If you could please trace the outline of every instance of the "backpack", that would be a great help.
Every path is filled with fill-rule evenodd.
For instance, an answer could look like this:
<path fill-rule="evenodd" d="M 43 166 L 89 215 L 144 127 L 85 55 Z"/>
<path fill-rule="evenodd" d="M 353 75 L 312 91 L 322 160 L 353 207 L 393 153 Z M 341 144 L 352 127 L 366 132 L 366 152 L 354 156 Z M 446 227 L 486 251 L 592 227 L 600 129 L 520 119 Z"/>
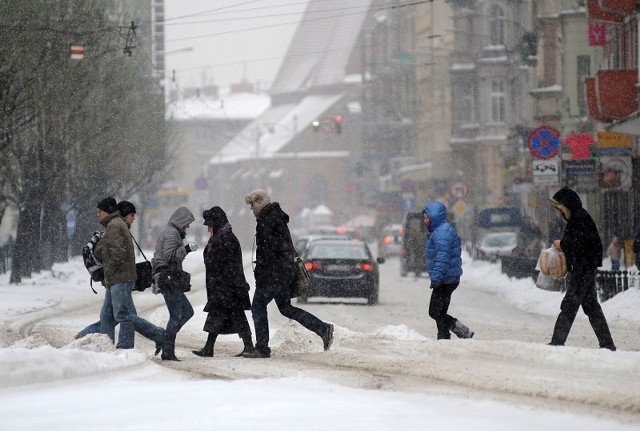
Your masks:
<path fill-rule="evenodd" d="M 82 249 L 82 253 L 84 264 L 90 275 L 91 288 L 97 295 L 97 292 L 93 289 L 92 284 L 94 282 L 102 282 L 104 279 L 104 272 L 102 263 L 98 261 L 94 254 L 95 247 L 105 232 L 95 231 L 90 240 Z"/>

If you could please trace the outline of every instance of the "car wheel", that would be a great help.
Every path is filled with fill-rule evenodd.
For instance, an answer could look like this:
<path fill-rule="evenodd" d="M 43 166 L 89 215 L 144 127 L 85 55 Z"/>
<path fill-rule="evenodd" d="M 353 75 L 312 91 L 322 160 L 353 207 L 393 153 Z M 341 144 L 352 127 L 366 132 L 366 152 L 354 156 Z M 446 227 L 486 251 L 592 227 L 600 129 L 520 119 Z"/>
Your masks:
<path fill-rule="evenodd" d="M 376 305 L 378 302 L 378 291 L 379 289 L 377 285 L 376 285 L 369 294 L 367 298 L 367 304 L 370 305 Z"/>
<path fill-rule="evenodd" d="M 402 260 L 400 264 L 400 273 L 401 277 L 406 277 L 408 274 L 408 270 L 407 272 L 405 260 Z"/>

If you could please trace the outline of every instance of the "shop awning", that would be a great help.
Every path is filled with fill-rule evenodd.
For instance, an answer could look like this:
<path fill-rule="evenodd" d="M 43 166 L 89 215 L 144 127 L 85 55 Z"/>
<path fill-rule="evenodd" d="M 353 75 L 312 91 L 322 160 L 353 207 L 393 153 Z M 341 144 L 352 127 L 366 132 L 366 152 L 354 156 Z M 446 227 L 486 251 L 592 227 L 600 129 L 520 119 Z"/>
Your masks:
<path fill-rule="evenodd" d="M 626 15 L 634 13 L 637 11 L 637 7 L 636 0 L 587 0 L 587 16 L 589 20 L 601 21 L 619 24 L 623 23 Z"/>
<path fill-rule="evenodd" d="M 627 118 L 638 110 L 638 73 L 637 69 L 622 69 L 618 70 L 600 70 L 595 78 L 591 77 L 585 79 L 585 87 L 589 116 L 596 120 L 603 122 L 610 122 Z"/>

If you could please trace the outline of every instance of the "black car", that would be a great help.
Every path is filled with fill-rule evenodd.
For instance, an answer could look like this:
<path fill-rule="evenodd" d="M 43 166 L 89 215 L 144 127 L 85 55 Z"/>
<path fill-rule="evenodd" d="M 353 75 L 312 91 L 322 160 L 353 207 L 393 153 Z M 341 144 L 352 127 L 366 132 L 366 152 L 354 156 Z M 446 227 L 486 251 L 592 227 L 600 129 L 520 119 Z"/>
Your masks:
<path fill-rule="evenodd" d="M 343 240 L 319 239 L 309 243 L 306 252 L 302 257 L 311 280 L 311 284 L 308 293 L 298 298 L 299 302 L 305 303 L 309 297 L 318 296 L 336 298 L 348 298 L 359 297 L 366 298 L 369 305 L 373 305 L 378 302 L 379 288 L 379 278 L 378 263 L 382 263 L 386 260 L 381 257 L 374 259 L 366 243 L 356 240 Z"/>

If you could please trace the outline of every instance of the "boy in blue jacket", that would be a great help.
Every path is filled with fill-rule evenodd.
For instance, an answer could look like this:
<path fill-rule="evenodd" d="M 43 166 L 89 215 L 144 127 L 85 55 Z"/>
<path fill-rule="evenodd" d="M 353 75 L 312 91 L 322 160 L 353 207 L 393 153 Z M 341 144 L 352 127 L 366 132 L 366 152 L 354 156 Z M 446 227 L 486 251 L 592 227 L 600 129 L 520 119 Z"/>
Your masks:
<path fill-rule="evenodd" d="M 450 303 L 452 293 L 458 287 L 462 273 L 461 242 L 456 230 L 446 219 L 446 207 L 440 202 L 429 202 L 423 210 L 424 223 L 430 234 L 425 246 L 425 256 L 427 269 L 430 275 L 432 292 L 429 307 L 429 316 L 435 320 L 438 332 L 437 339 L 450 339 L 450 331 L 460 338 L 471 338 L 475 334 L 470 329 L 455 318 L 447 314 Z"/>

